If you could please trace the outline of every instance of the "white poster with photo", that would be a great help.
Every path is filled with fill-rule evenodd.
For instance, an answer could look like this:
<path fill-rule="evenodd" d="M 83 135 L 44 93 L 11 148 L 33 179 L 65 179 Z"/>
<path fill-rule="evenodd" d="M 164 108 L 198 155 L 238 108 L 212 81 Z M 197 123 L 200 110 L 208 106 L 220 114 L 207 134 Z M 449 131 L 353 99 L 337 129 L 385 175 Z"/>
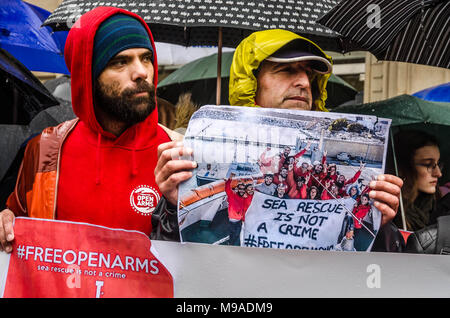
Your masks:
<path fill-rule="evenodd" d="M 227 106 L 206 106 L 200 108 L 192 117 L 185 135 L 184 145 L 194 149 L 193 158 L 198 164 L 192 178 L 180 185 L 179 190 L 178 216 L 181 241 L 269 248 L 359 251 L 369 251 L 378 232 L 382 215 L 373 205 L 369 195 L 369 182 L 384 171 L 390 120 L 368 116 L 322 112 Z"/>

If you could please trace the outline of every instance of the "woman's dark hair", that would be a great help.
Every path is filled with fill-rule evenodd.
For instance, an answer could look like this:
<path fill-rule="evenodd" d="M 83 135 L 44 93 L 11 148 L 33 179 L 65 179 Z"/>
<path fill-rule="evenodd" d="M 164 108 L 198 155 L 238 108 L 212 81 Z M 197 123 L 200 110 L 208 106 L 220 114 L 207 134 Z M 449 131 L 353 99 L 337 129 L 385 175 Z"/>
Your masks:
<path fill-rule="evenodd" d="M 404 183 L 402 190 L 402 196 L 406 206 L 413 204 L 412 200 L 415 192 L 416 186 L 417 170 L 414 161 L 415 152 L 419 149 L 426 146 L 435 146 L 439 148 L 439 144 L 436 137 L 425 132 L 416 130 L 401 130 L 394 137 L 395 151 L 396 159 L 398 166 L 399 177 L 403 179 Z"/>
<path fill-rule="evenodd" d="M 368 193 L 365 193 L 361 195 L 361 199 L 362 197 L 366 197 L 368 199 L 366 200 L 370 200 L 370 197 Z M 369 203 L 369 202 L 366 204 L 368 205 Z"/>
<path fill-rule="evenodd" d="M 297 183 L 301 181 L 301 182 L 305 182 L 306 181 L 304 176 L 298 176 L 296 179 L 296 181 Z"/>

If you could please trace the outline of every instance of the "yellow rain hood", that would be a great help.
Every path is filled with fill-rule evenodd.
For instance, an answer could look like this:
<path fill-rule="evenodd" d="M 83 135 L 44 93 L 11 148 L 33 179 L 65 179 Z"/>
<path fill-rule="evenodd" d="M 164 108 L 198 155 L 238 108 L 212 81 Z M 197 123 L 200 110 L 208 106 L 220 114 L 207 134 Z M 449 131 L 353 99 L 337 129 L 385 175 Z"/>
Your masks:
<path fill-rule="evenodd" d="M 322 52 L 324 57 L 332 63 L 332 59 L 315 43 L 290 31 L 278 29 L 274 29 L 255 32 L 241 42 L 235 51 L 230 69 L 229 98 L 230 105 L 258 107 L 255 103 L 255 97 L 257 86 L 257 80 L 253 72 L 260 66 L 261 62 L 285 45 L 294 40 L 300 39 L 306 41 L 316 47 Z M 326 85 L 331 73 L 326 74 L 317 74 L 314 80 L 319 93 L 313 104 L 313 110 L 328 111 L 325 107 L 325 102 L 327 98 Z"/>

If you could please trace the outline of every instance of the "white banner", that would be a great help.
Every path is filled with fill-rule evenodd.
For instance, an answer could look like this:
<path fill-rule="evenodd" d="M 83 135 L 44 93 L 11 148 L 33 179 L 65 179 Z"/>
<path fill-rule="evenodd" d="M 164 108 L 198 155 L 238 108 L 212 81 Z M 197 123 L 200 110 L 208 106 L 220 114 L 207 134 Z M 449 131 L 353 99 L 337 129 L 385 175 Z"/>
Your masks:
<path fill-rule="evenodd" d="M 242 303 L 247 298 L 261 298 L 278 297 L 291 298 L 326 297 L 365 298 L 450 297 L 450 276 L 448 272 L 450 265 L 450 256 L 389 253 L 344 253 L 325 251 L 289 250 L 267 249 L 211 245 L 207 244 L 166 242 L 154 240 L 150 242 L 158 252 L 158 258 L 164 260 L 164 266 L 169 269 L 174 278 L 174 298 L 243 298 Z M 9 260 L 9 254 L 0 251 L 0 292 L 5 283 Z"/>

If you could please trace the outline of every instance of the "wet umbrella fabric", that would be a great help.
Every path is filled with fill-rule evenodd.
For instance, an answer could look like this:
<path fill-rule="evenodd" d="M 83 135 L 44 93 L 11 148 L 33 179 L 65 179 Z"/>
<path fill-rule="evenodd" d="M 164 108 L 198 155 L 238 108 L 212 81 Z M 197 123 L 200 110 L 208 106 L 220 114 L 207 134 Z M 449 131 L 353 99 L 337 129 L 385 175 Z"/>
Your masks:
<path fill-rule="evenodd" d="M 193 102 L 199 105 L 214 104 L 215 100 L 214 88 L 216 84 L 215 80 L 217 76 L 217 54 L 213 54 L 206 57 L 198 59 L 182 66 L 162 80 L 158 85 L 158 95 L 176 105 L 179 96 L 185 92 L 191 92 Z M 339 77 L 332 74 L 328 80 L 327 89 L 328 94 L 327 103 L 327 107 L 334 107 L 346 102 L 354 99 L 357 93 L 356 89 Z M 228 105 L 228 91 L 229 73 L 234 52 L 224 52 L 222 56 L 221 74 L 222 78 L 222 88 L 221 105 Z"/>
<path fill-rule="evenodd" d="M 3 149 L 0 153 L 0 205 L 3 204 L 9 194 L 13 190 L 19 167 L 23 157 L 25 146 L 30 139 L 39 133 L 45 128 L 55 126 L 62 122 L 75 118 L 70 102 L 60 100 L 60 105 L 50 107 L 42 111 L 35 116 L 29 125 L 4 125 L 0 124 L 0 149 Z"/>
<path fill-rule="evenodd" d="M 0 49 L 0 83 L 0 95 L 2 100 L 2 104 L 0 108 L 0 124 L 28 124 L 35 115 L 46 108 L 60 104 L 57 100 L 31 72 L 21 63 L 5 50 Z"/>
<path fill-rule="evenodd" d="M 444 162 L 444 166 L 449 167 L 450 163 L 450 145 L 448 142 L 448 136 L 450 136 L 450 103 L 429 102 L 413 96 L 407 95 L 402 95 L 393 98 L 377 102 L 360 105 L 344 106 L 339 107 L 334 110 L 335 112 L 359 114 L 371 115 L 375 115 L 382 118 L 388 118 L 392 119 L 390 139 L 387 155 L 386 166 L 386 173 L 394 174 L 398 175 L 396 156 L 396 152 L 392 140 L 392 136 L 396 134 L 399 130 L 421 130 L 436 137 L 440 146 L 441 161 Z M 449 180 L 450 174 L 448 169 L 444 169 L 440 182 L 442 184 Z M 400 210 L 404 229 L 406 230 L 405 215 L 402 203 L 400 201 Z"/>
<path fill-rule="evenodd" d="M 450 144 L 448 141 L 450 134 L 450 103 L 426 101 L 410 95 L 400 95 L 400 96 L 377 102 L 358 105 L 342 106 L 333 109 L 334 112 L 373 115 L 383 118 L 388 118 L 392 119 L 391 129 L 393 134 L 400 130 L 407 130 L 412 129 L 421 130 L 433 135 L 438 139 L 440 145 L 441 159 L 444 163 L 445 167 L 450 167 Z M 394 164 L 391 157 L 389 157 L 389 152 L 393 150 L 388 148 L 387 172 L 395 173 Z M 448 181 L 450 177 L 449 169 L 444 169 L 442 178 L 440 180 L 443 182 Z"/>
<path fill-rule="evenodd" d="M 137 2 L 128 0 L 115 0 L 104 4 L 125 9 L 140 15 L 149 25 L 156 42 L 165 42 L 187 46 L 204 45 L 218 45 L 218 27 L 222 28 L 222 45 L 226 47 L 236 47 L 242 39 L 251 33 L 258 30 L 279 28 L 286 29 L 307 37 L 315 42 L 325 50 L 341 51 L 345 45 L 339 38 L 337 33 L 316 23 L 315 20 L 328 11 L 337 4 L 339 0 L 317 0 L 301 1 L 279 0 L 255 0 L 251 1 L 237 0 L 217 0 L 213 1 L 205 0 L 158 0 Z M 88 2 L 80 0 L 65 0 L 54 11 L 43 25 L 50 26 L 55 30 L 68 30 L 78 17 L 99 5 L 99 2 Z"/>
<path fill-rule="evenodd" d="M 35 71 L 70 74 L 65 64 L 63 53 L 65 41 L 68 32 L 52 32 L 51 28 L 40 26 L 51 13 L 41 8 L 19 0 L 0 1 L 0 47 L 6 50 L 10 53 L 30 70 Z"/>
<path fill-rule="evenodd" d="M 0 80 L 2 84 L 0 88 L 0 93 L 2 104 L 0 111 L 1 118 L 0 127 L 0 165 L 0 208 L 4 207 L 5 201 L 14 188 L 15 182 L 27 141 L 47 127 L 54 126 L 64 121 L 75 118 L 70 101 L 63 95 L 58 98 L 53 96 L 49 90 L 26 68 L 6 51 L 0 49 Z M 46 81 L 52 92 L 67 81 L 67 78 Z M 51 85 L 54 81 L 61 85 Z"/>
<path fill-rule="evenodd" d="M 450 82 L 447 83 L 431 87 L 412 94 L 413 96 L 418 97 L 424 100 L 439 102 L 450 102 Z"/>
<path fill-rule="evenodd" d="M 348 46 L 346 42 L 339 37 L 337 33 L 317 24 L 315 20 L 336 5 L 338 0 L 310 0 L 306 1 L 278 0 L 254 0 L 250 1 L 238 0 L 157 0 L 136 2 L 132 0 L 115 0 L 103 5 L 120 7 L 140 15 L 148 23 L 156 42 L 165 42 L 187 46 L 204 45 L 218 45 L 218 73 L 216 87 L 216 105 L 222 100 L 220 66 L 222 47 L 236 47 L 240 41 L 255 31 L 267 29 L 285 29 L 307 37 L 325 50 L 334 51 L 354 50 L 360 48 Z M 80 0 L 65 0 L 49 17 L 43 24 L 51 27 L 55 30 L 67 30 L 84 13 L 100 5 L 100 2 L 87 2 Z"/>
<path fill-rule="evenodd" d="M 395 0 L 391 1 L 377 0 L 343 0 L 329 12 L 320 18 L 317 22 L 341 34 L 343 38 L 371 52 L 380 60 L 384 60 L 405 62 L 450 68 L 450 53 L 449 49 L 450 35 L 450 0 Z"/>

